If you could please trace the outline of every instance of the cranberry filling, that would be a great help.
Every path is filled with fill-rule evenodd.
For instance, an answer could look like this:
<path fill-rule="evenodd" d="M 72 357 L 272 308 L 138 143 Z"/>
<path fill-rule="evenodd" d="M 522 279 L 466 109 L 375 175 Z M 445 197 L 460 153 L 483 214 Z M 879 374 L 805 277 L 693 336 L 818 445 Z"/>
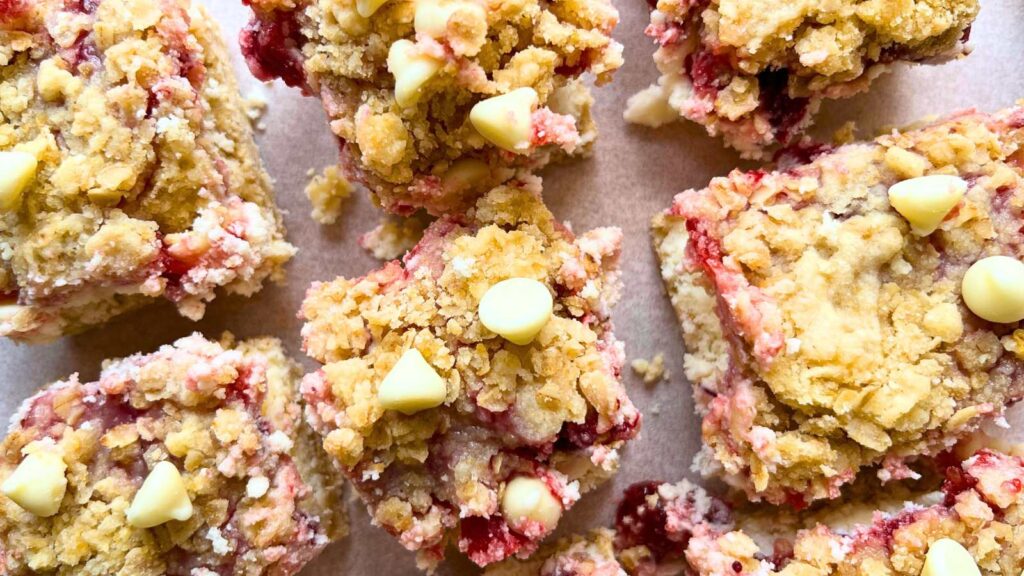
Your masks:
<path fill-rule="evenodd" d="M 307 85 L 303 65 L 304 60 L 300 49 L 305 41 L 294 12 L 286 13 L 274 13 L 266 19 L 255 16 L 240 33 L 241 48 L 251 72 L 260 80 L 267 81 L 279 78 L 289 86 L 301 88 L 306 96 L 311 93 Z"/>
<path fill-rule="evenodd" d="M 695 94 L 700 98 L 714 100 L 718 92 L 729 84 L 733 76 L 733 69 L 728 55 L 718 55 L 706 50 L 689 55 L 685 60 L 684 65 L 688 76 L 691 80 Z"/>
<path fill-rule="evenodd" d="M 608 442 L 631 439 L 636 435 L 640 420 L 639 415 L 635 418 L 618 424 L 602 434 L 597 433 L 598 417 L 596 412 L 590 410 L 584 423 L 567 423 L 562 429 L 556 442 L 556 446 L 560 449 L 565 449 L 570 447 L 580 449 L 592 446 L 602 439 Z"/>
<path fill-rule="evenodd" d="M 85 14 L 94 14 L 99 4 L 100 0 L 65 0 L 64 2 L 66 11 L 75 12 Z M 4 0 L 0 0 L 1 3 Z"/>
<path fill-rule="evenodd" d="M 687 531 L 670 535 L 667 526 L 668 516 L 660 499 L 653 507 L 648 503 L 648 496 L 656 496 L 660 482 L 649 481 L 635 484 L 627 488 L 616 512 L 616 545 L 620 550 L 644 544 L 659 562 L 666 558 L 677 558 L 684 554 L 693 532 Z"/>
<path fill-rule="evenodd" d="M 508 557 L 515 553 L 527 543 L 527 539 L 512 532 L 502 517 L 498 515 L 487 517 L 473 516 L 462 519 L 460 527 L 459 549 L 478 565 L 482 566 Z"/>
<path fill-rule="evenodd" d="M 789 95 L 788 88 L 788 82 L 789 72 L 785 69 L 780 70 L 767 70 L 757 75 L 760 89 L 760 106 L 768 115 L 770 123 L 775 130 L 775 136 L 780 143 L 787 143 L 794 136 L 799 125 L 804 122 L 809 110 L 809 98 L 794 98 Z"/>

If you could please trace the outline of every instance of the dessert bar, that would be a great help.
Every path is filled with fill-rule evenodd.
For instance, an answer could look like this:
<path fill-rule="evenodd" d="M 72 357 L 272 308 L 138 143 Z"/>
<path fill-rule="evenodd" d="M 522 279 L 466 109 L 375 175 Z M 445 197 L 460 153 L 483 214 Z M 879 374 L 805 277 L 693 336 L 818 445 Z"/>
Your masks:
<path fill-rule="evenodd" d="M 726 143 L 748 157 L 762 157 L 774 147 L 794 143 L 807 127 L 823 100 L 844 98 L 866 90 L 875 78 L 901 63 L 938 62 L 965 55 L 970 28 L 979 11 L 979 0 L 910 0 L 902 2 L 847 0 L 828 2 L 790 2 L 754 0 L 658 0 L 645 33 L 659 45 L 653 57 L 661 74 L 656 84 L 631 98 L 625 115 L 627 120 L 656 127 L 682 117 L 703 125 L 712 136 L 722 135 Z"/>
<path fill-rule="evenodd" d="M 278 280 L 294 249 L 283 238 L 283 227 L 243 109 L 225 46 L 209 15 L 198 3 L 151 0 L 0 1 L 0 247 L 0 334 L 24 341 L 46 341 L 104 322 L 112 316 L 162 297 L 174 302 L 183 316 L 199 320 L 217 288 L 247 296 L 259 290 L 266 279 Z"/>
<path fill-rule="evenodd" d="M 618 228 L 599 228 L 577 236 L 555 219 L 540 200 L 540 180 L 532 177 L 503 184 L 484 195 L 465 213 L 443 217 L 428 226 L 421 241 L 402 259 L 361 277 L 313 284 L 302 307 L 304 350 L 324 367 L 304 378 L 302 385 L 308 418 L 367 506 L 374 522 L 395 536 L 408 549 L 418 551 L 421 567 L 436 566 L 450 541 L 479 566 L 530 552 L 555 528 L 563 511 L 617 469 L 620 447 L 637 433 L 641 418 L 619 379 L 624 359 L 622 344 L 615 338 L 609 314 L 620 293 L 618 263 L 622 233 Z"/>
<path fill-rule="evenodd" d="M 704 447 L 695 466 L 706 473 L 716 473 L 754 499 L 801 506 L 820 498 L 833 498 L 866 467 L 883 480 L 915 477 L 914 459 L 937 454 L 1024 395 L 1024 235 L 1024 107 L 991 114 L 968 111 L 861 143 L 790 150 L 774 167 L 715 178 L 707 188 L 679 193 L 669 210 L 654 219 L 654 236 L 666 286 L 679 316 L 686 345 L 685 368 L 702 420 Z"/>
<path fill-rule="evenodd" d="M 531 0 L 246 0 L 255 15 L 241 36 L 241 47 L 255 76 L 266 81 L 276 78 L 320 98 L 341 148 L 341 162 L 348 179 L 365 184 L 385 211 L 407 215 L 422 207 L 434 214 L 465 210 L 474 198 L 512 176 L 517 168 L 538 169 L 554 157 L 579 155 L 587 151 L 596 136 L 587 74 L 602 85 L 622 63 L 622 46 L 610 37 L 619 15 L 609 0 L 576 0 L 554 3 Z"/>
<path fill-rule="evenodd" d="M 81 382 L 76 375 L 48 386 L 23 403 L 13 417 L 0 451 L 0 573 L 13 576 L 36 574 L 91 576 L 130 574 L 134 576 L 292 575 L 319 553 L 329 541 L 346 533 L 339 478 L 303 420 L 298 402 L 299 367 L 286 358 L 277 340 L 267 338 L 236 342 L 228 334 L 218 343 L 194 334 L 154 352 L 106 362 L 96 382 Z"/>
<path fill-rule="evenodd" d="M 620 562 L 631 575 L 654 575 L 691 574 L 699 576 L 775 575 L 811 575 L 884 574 L 893 576 L 1018 575 L 1024 567 L 1024 549 L 1020 537 L 1024 463 L 1020 458 L 985 449 L 964 460 L 949 463 L 939 490 L 923 491 L 883 490 L 808 514 L 784 515 L 777 511 L 733 512 L 726 504 L 685 480 L 677 484 L 641 483 L 628 489 L 618 511 L 616 544 Z"/>

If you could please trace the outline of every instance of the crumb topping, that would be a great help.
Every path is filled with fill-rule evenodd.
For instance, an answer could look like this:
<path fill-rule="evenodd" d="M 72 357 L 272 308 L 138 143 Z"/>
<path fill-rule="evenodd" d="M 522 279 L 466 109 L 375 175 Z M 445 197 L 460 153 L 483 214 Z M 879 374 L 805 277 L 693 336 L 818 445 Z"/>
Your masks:
<path fill-rule="evenodd" d="M 618 378 L 623 360 L 621 345 L 612 335 L 608 309 L 618 299 L 618 259 L 621 231 L 599 228 L 577 238 L 555 220 L 539 199 L 539 182 L 533 179 L 495 188 L 464 215 L 441 218 L 427 229 L 423 239 L 406 257 L 364 277 L 314 284 L 303 306 L 305 350 L 325 366 L 304 379 L 303 391 L 314 427 L 324 435 L 324 448 L 340 463 L 369 505 L 376 522 L 398 536 L 405 546 L 441 557 L 446 533 L 461 522 L 460 548 L 483 565 L 531 547 L 528 531 L 510 531 L 498 508 L 505 482 L 518 474 L 542 478 L 567 507 L 597 480 L 615 469 L 617 448 L 636 433 L 640 418 Z M 479 320 L 476 307 L 490 286 L 511 277 L 536 279 L 554 292 L 554 314 L 531 344 L 518 347 L 489 331 Z M 384 410 L 377 396 L 378 387 L 402 354 L 414 347 L 448 385 L 443 405 L 410 415 Z M 503 533 L 504 550 L 477 550 Z"/>
<path fill-rule="evenodd" d="M 0 151 L 28 152 L 38 160 L 35 176 L 16 204 L 0 212 L 0 297 L 21 306 L 0 317 L 0 333 L 25 340 L 49 339 L 81 329 L 160 295 L 177 302 L 186 316 L 199 317 L 217 285 L 244 294 L 255 292 L 266 278 L 277 279 L 294 249 L 283 241 L 280 220 L 246 120 L 225 48 L 209 16 L 197 5 L 140 0 L 104 0 L 79 4 L 50 1 L 28 3 L 24 16 L 0 31 Z"/>
<path fill-rule="evenodd" d="M 305 189 L 305 193 L 313 206 L 311 217 L 319 223 L 327 225 L 335 223 L 342 212 L 342 203 L 351 196 L 353 189 L 352 185 L 342 174 L 338 166 L 333 165 L 325 167 L 321 174 L 315 176 L 310 180 Z"/>
<path fill-rule="evenodd" d="M 870 143 L 846 145 L 809 162 L 772 172 L 734 173 L 703 190 L 680 193 L 671 210 L 657 221 L 656 237 L 664 260 L 679 263 L 665 276 L 683 317 L 692 365 L 706 366 L 717 352 L 728 350 L 729 364 L 697 373 L 707 451 L 750 495 L 776 502 L 831 497 L 864 466 L 884 463 L 886 469 L 922 454 L 935 454 L 1024 393 L 1024 364 L 1012 351 L 1017 324 L 992 324 L 973 315 L 960 299 L 960 282 L 969 265 L 986 255 L 1024 255 L 1019 228 L 1024 216 L 1024 174 L 1018 157 L 1024 117 L 1018 108 L 993 115 L 967 113 L 915 129 L 893 132 Z M 956 174 L 970 184 L 965 198 L 930 236 L 918 236 L 889 204 L 886 192 L 890 184 L 924 174 Z M 713 323 L 712 330 L 699 336 L 685 326 Z"/>
<path fill-rule="evenodd" d="M 846 97 L 867 89 L 872 80 L 897 62 L 932 62 L 962 55 L 970 27 L 980 9 L 977 0 L 911 0 L 896 3 L 879 0 L 849 0 L 824 3 L 807 0 L 794 2 L 749 0 L 659 0 L 646 33 L 660 45 L 654 57 L 662 75 L 657 84 L 633 97 L 626 114 L 627 120 L 657 126 L 682 116 L 705 126 L 711 135 L 723 134 L 726 143 L 750 157 L 763 157 L 768 146 L 792 143 L 810 121 L 822 99 Z"/>
<path fill-rule="evenodd" d="M 554 155 L 583 152 L 597 134 L 590 114 L 591 96 L 580 76 L 587 71 L 602 85 L 622 63 L 622 47 L 609 36 L 618 20 L 617 10 L 606 0 L 575 0 L 550 4 L 533 0 L 455 0 L 443 2 L 396 0 L 384 2 L 369 16 L 359 13 L 357 0 L 258 0 L 249 3 L 256 14 L 241 39 L 251 70 L 260 78 L 278 77 L 321 98 L 331 121 L 331 129 L 343 141 L 342 160 L 349 177 L 367 185 L 387 211 L 408 214 L 422 207 L 436 214 L 468 208 L 472 198 L 510 177 L 508 166 L 537 168 Z M 535 135 L 522 155 L 500 149 L 475 130 L 469 119 L 470 109 L 481 100 L 525 87 L 532 88 L 539 97 Z M 397 60 L 388 56 L 396 45 L 410 48 L 406 58 L 415 70 L 396 81 Z M 480 174 L 469 183 L 456 176 L 467 160 L 481 163 Z M 414 98 L 406 95 L 410 82 L 415 82 Z M 396 100 L 396 83 L 402 94 Z"/>
<path fill-rule="evenodd" d="M 803 515 L 794 524 L 806 527 L 797 531 L 790 527 L 735 527 L 750 520 L 739 512 L 714 519 L 686 515 L 694 509 L 690 501 L 712 498 L 699 488 L 686 484 L 660 486 L 644 517 L 637 515 L 620 517 L 619 556 L 630 573 L 645 574 L 659 566 L 671 566 L 684 557 L 688 569 L 701 576 L 722 576 L 734 574 L 801 574 L 830 575 L 863 573 L 914 576 L 921 574 L 929 546 L 941 539 L 951 539 L 964 547 L 983 574 L 1016 574 L 1024 563 L 1024 549 L 1019 542 L 1021 493 L 1020 486 L 1024 468 L 1019 458 L 984 449 L 965 461 L 948 467 L 941 492 L 922 493 L 887 510 L 870 511 L 870 499 L 855 504 L 866 510 L 862 520 L 847 522 L 818 513 Z M 622 540 L 622 521 L 644 522 L 643 539 Z M 674 556 L 657 556 L 658 542 L 667 538 L 682 541 L 682 549 Z"/>
<path fill-rule="evenodd" d="M 6 574 L 105 575 L 124 572 L 139 575 L 192 574 L 205 569 L 220 574 L 294 574 L 330 541 L 346 531 L 337 482 L 330 479 L 328 465 L 303 427 L 297 397 L 298 367 L 284 356 L 278 340 L 260 339 L 237 343 L 228 335 L 218 344 L 196 334 L 151 353 L 107 362 L 97 382 L 81 383 L 76 376 L 49 386 L 25 402 L 13 418 L 9 432 L 0 447 L 0 479 L 9 475 L 24 455 L 42 451 L 58 453 L 67 465 L 67 491 L 57 515 L 39 519 L 0 495 L 0 566 Z M 151 529 L 132 528 L 125 513 L 148 473 L 158 462 L 171 462 L 178 468 L 195 511 L 187 521 L 171 521 Z M 274 434 L 295 440 L 286 444 L 270 442 Z"/>

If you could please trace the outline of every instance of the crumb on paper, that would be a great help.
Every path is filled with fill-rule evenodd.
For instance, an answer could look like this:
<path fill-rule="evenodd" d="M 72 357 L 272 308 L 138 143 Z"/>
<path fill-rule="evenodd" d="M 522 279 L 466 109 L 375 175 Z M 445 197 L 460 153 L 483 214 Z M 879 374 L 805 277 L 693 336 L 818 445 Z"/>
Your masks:
<path fill-rule="evenodd" d="M 641 376 L 645 384 L 652 384 L 667 378 L 669 374 L 665 369 L 663 353 L 658 353 L 651 360 L 643 359 L 636 359 L 632 361 L 631 367 L 634 372 Z"/>
<path fill-rule="evenodd" d="M 360 238 L 359 244 L 376 258 L 380 260 L 391 260 L 401 257 L 419 241 L 430 220 L 424 213 L 419 213 L 413 216 L 406 218 L 391 216 L 385 217 L 378 226 Z"/>
<path fill-rule="evenodd" d="M 341 172 L 339 167 L 334 164 L 325 168 L 321 174 L 316 176 L 311 169 L 307 174 L 312 177 L 305 189 L 306 194 L 313 206 L 311 217 L 321 224 L 334 224 L 341 213 L 342 202 L 351 196 L 354 187 Z"/>
<path fill-rule="evenodd" d="M 837 145 L 844 145 L 853 142 L 857 139 L 857 127 L 855 122 L 851 121 L 847 121 L 838 129 L 833 133 L 833 142 Z"/>
<path fill-rule="evenodd" d="M 251 95 L 243 99 L 242 103 L 244 112 L 250 123 L 255 130 L 260 132 L 265 131 L 267 125 L 263 122 L 263 118 L 268 108 L 268 102 L 263 96 Z"/>

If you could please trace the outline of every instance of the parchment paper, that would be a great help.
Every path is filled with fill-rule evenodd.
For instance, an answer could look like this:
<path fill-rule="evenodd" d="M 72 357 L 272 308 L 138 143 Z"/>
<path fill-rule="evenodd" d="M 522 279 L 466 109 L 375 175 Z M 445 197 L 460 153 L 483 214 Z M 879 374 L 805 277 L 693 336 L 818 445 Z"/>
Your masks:
<path fill-rule="evenodd" d="M 616 480 L 583 498 L 563 519 L 559 535 L 611 522 L 618 495 L 631 482 L 647 479 L 674 480 L 694 476 L 689 467 L 699 442 L 699 422 L 693 414 L 689 385 L 681 375 L 682 340 L 661 283 L 647 228 L 651 216 L 668 206 L 673 194 L 689 187 L 702 187 L 713 177 L 745 164 L 697 126 L 685 122 L 654 131 L 625 124 L 621 117 L 627 97 L 656 79 L 651 43 L 642 33 L 649 17 L 645 0 L 616 0 L 623 17 L 615 35 L 625 46 L 626 63 L 611 85 L 597 90 L 597 116 L 601 133 L 593 158 L 548 168 L 545 174 L 545 199 L 559 217 L 571 222 L 577 232 L 604 225 L 619 225 L 626 233 L 623 261 L 625 292 L 614 317 L 619 337 L 626 342 L 628 359 L 665 353 L 670 379 L 649 387 L 627 369 L 625 375 L 631 396 L 646 417 L 641 437 L 626 448 Z M 292 355 L 311 370 L 315 365 L 301 354 L 297 311 L 308 283 L 341 275 L 359 276 L 381 264 L 356 245 L 358 237 L 374 227 L 380 217 L 363 193 L 347 201 L 344 215 L 335 226 L 320 226 L 309 218 L 310 206 L 303 193 L 309 168 L 318 170 L 336 160 L 336 147 L 318 103 L 279 83 L 265 86 L 252 78 L 238 53 L 236 38 L 248 15 L 240 0 L 207 0 L 233 48 L 243 95 L 259 95 L 269 101 L 264 132 L 257 137 L 267 169 L 275 179 L 279 205 L 285 210 L 290 241 L 301 249 L 289 267 L 287 284 L 268 287 L 254 298 L 218 297 L 199 324 L 180 318 L 166 302 L 123 317 L 99 329 L 49 345 L 30 347 L 0 341 L 0 416 L 5 422 L 19 402 L 40 386 L 78 371 L 85 378 L 95 378 L 103 359 L 151 350 L 198 329 L 213 338 L 228 329 L 240 337 L 271 335 L 281 338 Z M 972 31 L 973 55 L 945 66 L 904 68 L 877 81 L 869 94 L 824 105 L 815 134 L 827 136 L 848 120 L 856 120 L 863 138 L 881 128 L 970 107 L 994 111 L 1024 97 L 1024 4 L 1019 0 L 982 0 L 982 12 Z M 333 545 L 301 573 L 306 576 L 417 574 L 412 555 L 379 529 L 371 526 L 362 505 L 350 502 L 351 536 Z M 452 556 L 441 574 L 475 574 L 468 562 Z"/>

